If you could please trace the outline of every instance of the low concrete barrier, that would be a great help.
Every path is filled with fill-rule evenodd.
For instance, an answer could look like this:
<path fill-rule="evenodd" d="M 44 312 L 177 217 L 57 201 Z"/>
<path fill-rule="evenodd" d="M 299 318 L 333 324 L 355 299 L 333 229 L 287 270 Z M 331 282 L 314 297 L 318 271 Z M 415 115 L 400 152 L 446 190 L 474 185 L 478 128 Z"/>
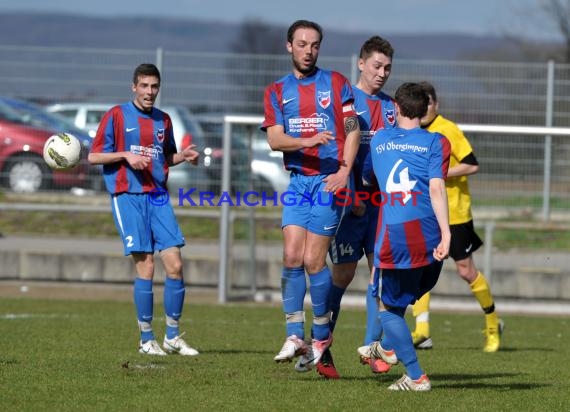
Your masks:
<path fill-rule="evenodd" d="M 0 279 L 46 281 L 63 281 L 129 283 L 134 279 L 135 269 L 131 259 L 120 254 L 106 253 L 81 253 L 41 250 L 0 250 Z M 495 268 L 491 280 L 492 289 L 494 297 L 544 299 L 553 300 L 570 300 L 570 272 L 559 268 L 532 266 L 527 266 L 507 255 L 503 258 L 512 264 Z M 281 259 L 276 257 L 266 257 L 255 262 L 255 276 L 252 275 L 252 263 L 249 259 L 234 257 L 231 262 L 232 269 L 228 282 L 229 286 L 236 289 L 250 289 L 255 278 L 256 290 L 279 291 L 281 282 Z M 186 282 L 194 286 L 214 287 L 218 286 L 219 256 L 201 255 L 190 258 L 184 257 L 184 270 Z M 471 292 L 467 284 L 456 275 L 454 262 L 447 260 L 439 281 L 433 292 L 443 296 L 470 296 Z M 351 292 L 365 294 L 368 282 L 368 268 L 362 260 L 358 267 L 358 273 L 350 287 Z M 164 271 L 159 259 L 157 259 L 156 278 L 159 282 L 164 278 Z"/>

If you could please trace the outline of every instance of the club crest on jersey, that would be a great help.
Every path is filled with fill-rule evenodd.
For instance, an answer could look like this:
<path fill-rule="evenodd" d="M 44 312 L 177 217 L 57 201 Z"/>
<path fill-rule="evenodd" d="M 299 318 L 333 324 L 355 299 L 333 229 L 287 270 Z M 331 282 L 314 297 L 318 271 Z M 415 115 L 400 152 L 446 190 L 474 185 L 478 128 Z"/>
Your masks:
<path fill-rule="evenodd" d="M 394 110 L 392 109 L 390 110 L 386 110 L 385 114 L 386 116 L 387 121 L 393 126 L 395 123 L 395 119 Z"/>
<path fill-rule="evenodd" d="M 317 91 L 317 99 L 320 106 L 324 109 L 326 109 L 330 104 L 331 103 L 330 90 L 325 92 Z"/>
<path fill-rule="evenodd" d="M 162 143 L 164 140 L 165 136 L 164 129 L 158 129 L 157 132 L 157 137 L 158 141 Z"/>

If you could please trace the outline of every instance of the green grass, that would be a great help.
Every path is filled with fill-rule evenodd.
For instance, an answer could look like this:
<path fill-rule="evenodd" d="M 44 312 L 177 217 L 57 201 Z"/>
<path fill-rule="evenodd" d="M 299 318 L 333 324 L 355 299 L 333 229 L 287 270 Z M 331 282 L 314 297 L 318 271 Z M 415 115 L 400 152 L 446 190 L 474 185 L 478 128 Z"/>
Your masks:
<path fill-rule="evenodd" d="M 534 208 L 540 211 L 543 204 L 543 198 L 540 196 L 496 196 L 492 197 L 474 196 L 472 199 L 472 205 L 475 207 L 485 208 L 483 207 L 498 206 L 508 208 Z M 550 207 L 551 209 L 568 211 L 570 208 L 570 202 L 568 197 L 561 197 L 551 196 L 549 200 Z"/>
<path fill-rule="evenodd" d="M 107 237 L 114 238 L 118 236 L 111 213 L 60 212 L 24 211 L 3 211 L 0 215 L 0 227 L 3 235 L 31 235 L 95 237 Z M 541 222 L 535 222 L 537 226 L 514 229 L 497 227 L 494 232 L 493 246 L 501 250 L 508 250 L 512 248 L 525 249 L 566 250 L 570 249 L 570 231 L 552 228 L 544 230 Z M 201 217 L 178 216 L 178 221 L 185 236 L 191 239 L 217 240 L 219 236 L 219 220 Z M 282 236 L 279 220 L 263 220 L 258 221 L 256 225 L 256 241 L 282 241 Z M 234 239 L 239 240 L 249 239 L 249 228 L 247 220 L 236 220 L 234 227 Z M 484 238 L 484 229 L 478 229 L 480 237 Z M 517 221 L 513 219 L 509 219 L 510 224 Z M 529 223 L 529 219 L 525 217 L 524 222 Z"/>
<path fill-rule="evenodd" d="M 110 211 L 102 213 L 88 212 L 56 212 L 34 211 L 9 211 L 0 212 L 0 227 L 4 235 L 39 235 L 62 236 L 97 237 L 109 237 L 116 238 L 118 234 Z M 186 238 L 215 240 L 219 239 L 219 218 L 212 218 L 180 216 L 177 219 Z M 280 221 L 260 220 L 256 226 L 256 240 L 282 240 L 280 225 Z M 237 220 L 234 229 L 234 238 L 239 239 L 246 239 L 249 235 L 248 222 L 244 220 Z"/>
<path fill-rule="evenodd" d="M 433 390 L 429 393 L 391 393 L 385 388 L 404 372 L 400 364 L 386 375 L 373 376 L 368 368 L 358 363 L 356 348 L 361 343 L 365 315 L 363 310 L 344 310 L 336 331 L 334 349 L 335 360 L 342 377 L 340 381 L 325 381 L 314 372 L 303 374 L 295 372 L 292 364 L 274 364 L 272 358 L 281 345 L 284 336 L 283 317 L 278 307 L 250 304 L 208 305 L 186 305 L 183 323 L 189 342 L 200 350 L 201 355 L 193 359 L 176 356 L 152 358 L 137 354 L 137 330 L 132 302 L 52 301 L 21 298 L 0 300 L 0 410 L 13 411 L 153 410 L 260 411 L 309 410 L 314 411 L 392 411 L 396 410 L 445 411 L 557 411 L 568 410 L 570 403 L 570 373 L 567 364 L 570 354 L 568 344 L 568 318 L 504 316 L 506 327 L 502 351 L 492 354 L 482 353 L 482 315 L 440 313 L 431 315 L 434 350 L 419 352 L 420 362 L 432 380 Z M 155 330 L 158 336 L 163 334 L 162 308 L 156 306 Z"/>

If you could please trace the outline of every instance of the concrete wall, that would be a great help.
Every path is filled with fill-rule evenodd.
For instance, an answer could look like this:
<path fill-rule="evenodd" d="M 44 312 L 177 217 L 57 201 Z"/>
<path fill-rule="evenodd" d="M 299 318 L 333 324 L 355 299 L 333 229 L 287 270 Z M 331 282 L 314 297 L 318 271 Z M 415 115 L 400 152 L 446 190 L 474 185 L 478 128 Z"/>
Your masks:
<path fill-rule="evenodd" d="M 54 281 L 108 282 L 121 283 L 131 282 L 135 275 L 134 266 L 131 259 L 120 254 L 104 253 L 89 253 L 59 252 L 40 250 L 0 250 L 0 279 Z M 570 271 L 548 267 L 533 267 L 509 264 L 494 269 L 490 280 L 494 297 L 550 299 L 548 300 L 570 300 Z M 219 272 L 219 256 L 203 255 L 190 258 L 184 257 L 184 270 L 186 282 L 196 286 L 217 287 Z M 256 262 L 255 277 L 258 290 L 279 291 L 281 282 L 281 259 L 274 257 L 266 257 Z M 454 263 L 449 259 L 445 264 L 443 272 L 433 293 L 446 296 L 469 296 L 471 292 L 468 285 L 456 275 Z M 252 286 L 251 260 L 242 258 L 234 258 L 230 263 L 231 273 L 228 283 L 233 287 L 248 289 Z M 368 269 L 362 260 L 356 276 L 349 291 L 365 293 L 368 281 Z M 164 272 L 158 258 L 156 280 L 161 281 L 164 277 Z M 511 258 L 505 257 L 506 262 Z"/>

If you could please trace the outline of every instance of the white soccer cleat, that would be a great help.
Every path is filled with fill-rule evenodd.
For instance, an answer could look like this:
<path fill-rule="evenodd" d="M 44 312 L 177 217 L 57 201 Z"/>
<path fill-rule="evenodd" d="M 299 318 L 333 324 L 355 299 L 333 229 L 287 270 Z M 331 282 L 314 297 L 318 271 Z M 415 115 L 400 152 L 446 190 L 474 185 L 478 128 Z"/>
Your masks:
<path fill-rule="evenodd" d="M 371 358 L 370 349 L 370 345 L 363 345 L 365 346 L 360 346 L 357 350 L 357 351 L 359 355 L 362 360 L 369 359 Z"/>
<path fill-rule="evenodd" d="M 420 378 L 416 380 L 412 380 L 408 375 L 404 374 L 401 378 L 388 387 L 389 390 L 398 391 L 431 391 L 431 383 L 428 377 L 424 373 Z"/>
<path fill-rule="evenodd" d="M 380 342 L 373 342 L 370 346 L 370 359 L 381 359 L 385 362 L 391 365 L 394 365 L 398 363 L 398 359 L 394 350 L 386 350 L 382 348 Z"/>
<path fill-rule="evenodd" d="M 302 356 L 299 359 L 295 365 L 295 370 L 299 372 L 305 372 L 309 371 L 318 364 L 324 352 L 329 348 L 332 343 L 333 339 L 333 335 L 330 333 L 328 338 L 324 340 L 320 340 L 312 339 L 312 344 L 308 351 Z"/>
<path fill-rule="evenodd" d="M 163 347 L 166 352 L 170 354 L 179 354 L 183 356 L 196 356 L 200 353 L 198 351 L 187 344 L 182 338 L 185 332 L 172 339 L 169 339 L 165 336 L 163 343 Z"/>
<path fill-rule="evenodd" d="M 144 343 L 140 340 L 138 352 L 142 354 L 149 355 L 166 356 L 166 354 L 160 347 L 157 341 L 155 340 L 150 340 L 145 342 Z"/>
<path fill-rule="evenodd" d="M 387 373 L 391 369 L 391 365 L 384 361 L 383 359 L 379 358 L 374 359 L 371 355 L 371 345 L 365 345 L 358 348 L 357 351 L 359 355 L 360 363 L 364 365 L 369 365 L 373 373 Z"/>
<path fill-rule="evenodd" d="M 295 335 L 292 335 L 287 338 L 280 351 L 274 358 L 274 361 L 279 363 L 284 362 L 291 362 L 294 357 L 298 356 L 303 355 L 308 351 L 309 347 L 303 340 L 299 338 Z"/>

